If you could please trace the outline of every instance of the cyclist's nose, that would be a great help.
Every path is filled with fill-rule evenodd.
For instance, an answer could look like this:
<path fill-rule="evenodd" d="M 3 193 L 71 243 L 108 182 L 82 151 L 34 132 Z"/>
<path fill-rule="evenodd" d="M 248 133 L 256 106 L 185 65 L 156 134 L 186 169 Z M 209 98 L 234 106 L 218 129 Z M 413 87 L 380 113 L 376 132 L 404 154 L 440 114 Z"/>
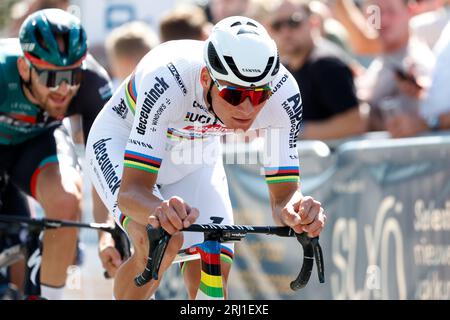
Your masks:
<path fill-rule="evenodd" d="M 70 88 L 70 87 L 66 81 L 63 81 L 58 87 L 56 91 L 56 93 L 63 95 L 65 95 L 69 92 Z"/>
<path fill-rule="evenodd" d="M 251 102 L 250 97 L 248 97 L 237 107 L 239 111 L 243 114 L 247 116 L 251 114 L 252 113 L 254 108 Z"/>

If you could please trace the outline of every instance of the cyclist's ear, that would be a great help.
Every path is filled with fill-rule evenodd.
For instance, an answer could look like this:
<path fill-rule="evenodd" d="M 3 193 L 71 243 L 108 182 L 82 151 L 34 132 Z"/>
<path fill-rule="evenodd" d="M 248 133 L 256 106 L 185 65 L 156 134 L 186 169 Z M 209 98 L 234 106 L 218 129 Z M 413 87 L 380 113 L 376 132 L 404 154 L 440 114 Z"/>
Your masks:
<path fill-rule="evenodd" d="M 30 77 L 31 76 L 30 71 L 30 67 L 24 57 L 19 57 L 17 60 L 17 67 L 21 78 L 26 82 L 30 81 L 31 80 Z"/>
<path fill-rule="evenodd" d="M 202 68 L 200 76 L 200 82 L 202 86 L 205 91 L 208 91 L 212 80 L 209 74 L 207 67 L 206 66 Z"/>

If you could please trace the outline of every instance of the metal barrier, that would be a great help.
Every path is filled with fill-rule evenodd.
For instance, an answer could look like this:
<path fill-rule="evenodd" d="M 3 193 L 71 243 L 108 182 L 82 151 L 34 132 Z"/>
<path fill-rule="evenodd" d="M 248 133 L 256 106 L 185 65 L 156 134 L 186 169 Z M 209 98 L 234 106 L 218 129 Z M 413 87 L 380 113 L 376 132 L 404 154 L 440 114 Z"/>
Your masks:
<path fill-rule="evenodd" d="M 326 229 L 321 236 L 323 246 L 327 283 L 323 285 L 313 284 L 300 293 L 292 293 L 285 284 L 298 260 L 290 252 L 297 249 L 281 239 L 267 240 L 254 236 L 245 243 L 237 245 L 234 267 L 230 282 L 230 296 L 237 299 L 450 299 L 450 134 L 445 133 L 439 136 L 426 136 L 404 139 L 389 139 L 379 135 L 348 141 L 333 147 L 333 152 L 328 152 L 322 142 L 299 142 L 302 191 L 321 201 L 329 217 Z M 266 224 L 271 222 L 271 216 L 267 188 L 257 165 L 234 165 L 225 165 L 235 214 L 236 223 Z"/>

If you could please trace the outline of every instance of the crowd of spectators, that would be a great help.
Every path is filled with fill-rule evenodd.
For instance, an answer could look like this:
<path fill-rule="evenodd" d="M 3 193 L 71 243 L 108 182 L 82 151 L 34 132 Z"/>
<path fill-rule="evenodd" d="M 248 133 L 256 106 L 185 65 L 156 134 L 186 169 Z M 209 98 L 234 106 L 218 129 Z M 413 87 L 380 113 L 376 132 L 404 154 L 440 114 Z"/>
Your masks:
<path fill-rule="evenodd" d="M 143 55 L 160 43 L 171 40 L 188 39 L 202 40 L 206 39 L 213 24 L 227 16 L 244 15 L 256 19 L 266 27 L 278 45 L 281 60 L 298 82 L 303 102 L 303 126 L 300 134 L 302 139 L 341 139 L 358 135 L 371 131 L 388 131 L 393 138 L 406 137 L 433 131 L 450 129 L 450 91 L 444 87 L 450 82 L 450 71 L 446 66 L 450 59 L 450 33 L 449 14 L 447 0 L 211 0 L 201 5 L 194 0 L 185 0 L 182 6 L 177 6 L 160 17 L 158 29 L 153 31 L 144 21 L 131 21 L 113 30 L 105 39 L 106 66 L 116 86 L 130 74 Z M 29 13 L 39 9 L 50 7 L 68 8 L 70 0 L 22 0 L 16 4 L 11 12 L 12 22 L 8 30 L 10 36 L 17 36 L 17 27 Z"/>

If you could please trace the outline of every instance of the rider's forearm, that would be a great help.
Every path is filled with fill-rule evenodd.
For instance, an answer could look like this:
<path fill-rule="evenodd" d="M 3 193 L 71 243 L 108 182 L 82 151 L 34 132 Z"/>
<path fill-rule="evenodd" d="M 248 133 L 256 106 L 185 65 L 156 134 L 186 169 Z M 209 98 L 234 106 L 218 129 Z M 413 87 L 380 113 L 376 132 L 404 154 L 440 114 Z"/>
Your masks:
<path fill-rule="evenodd" d="M 320 140 L 341 139 L 362 134 L 366 132 L 368 128 L 367 117 L 360 112 L 358 106 L 356 106 L 340 114 L 334 116 L 326 120 L 318 121 L 309 121 L 305 122 L 303 133 L 301 135 L 301 139 L 315 139 Z"/>
<path fill-rule="evenodd" d="M 112 227 L 114 224 L 114 220 L 112 216 L 108 212 L 108 210 L 100 198 L 94 187 L 92 187 L 91 194 L 92 194 L 93 212 L 94 219 L 96 223 L 107 223 L 111 225 Z M 108 232 L 103 231 L 99 230 L 98 232 L 99 240 L 100 242 L 104 242 L 111 237 L 110 233 Z"/>
<path fill-rule="evenodd" d="M 438 129 L 441 130 L 446 130 L 450 129 L 450 112 L 446 112 L 448 113 L 444 113 L 439 116 L 439 125 Z"/>
<path fill-rule="evenodd" d="M 353 0 L 336 0 L 334 7 L 335 18 L 345 27 L 348 32 L 350 42 L 353 50 L 358 54 L 366 55 L 379 53 L 381 50 L 381 46 L 378 37 L 377 31 L 373 28 L 370 27 L 364 15 L 356 5 Z"/>
<path fill-rule="evenodd" d="M 162 202 L 162 200 L 152 194 L 152 191 L 141 187 L 136 189 L 132 188 L 127 190 L 121 189 L 118 198 L 118 204 L 119 208 L 123 214 L 129 217 L 133 220 L 144 226 L 148 224 L 148 220 L 149 216 L 153 214 L 156 208 L 160 206 Z"/>

